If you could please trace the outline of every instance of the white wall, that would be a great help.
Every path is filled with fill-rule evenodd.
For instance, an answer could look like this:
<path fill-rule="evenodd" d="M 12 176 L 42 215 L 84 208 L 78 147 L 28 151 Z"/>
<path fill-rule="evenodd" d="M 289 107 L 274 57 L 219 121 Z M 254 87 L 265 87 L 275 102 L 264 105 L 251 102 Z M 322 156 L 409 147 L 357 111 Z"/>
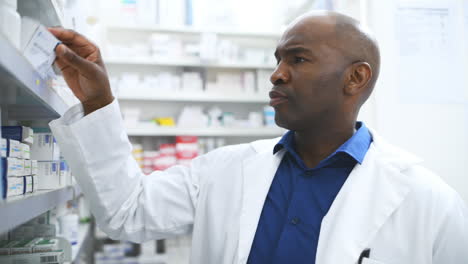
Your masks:
<path fill-rule="evenodd" d="M 422 4 L 429 6 L 446 5 L 452 2 L 454 6 L 451 14 L 455 19 L 448 31 L 454 30 L 453 34 L 448 33 L 449 40 L 454 42 L 449 51 L 436 49 L 420 53 L 427 55 L 418 62 L 415 67 L 408 67 L 408 57 L 403 57 L 402 52 L 399 47 L 396 16 L 395 12 L 398 1 L 394 0 L 385 1 L 368 1 L 368 23 L 375 33 L 380 44 L 382 59 L 381 76 L 375 91 L 375 107 L 376 127 L 381 134 L 392 143 L 401 147 L 425 159 L 424 165 L 438 174 L 450 185 L 459 192 L 464 199 L 468 201 L 468 107 L 467 93 L 468 81 L 461 71 L 468 66 L 466 52 L 462 47 L 468 47 L 466 39 L 453 39 L 461 36 L 465 36 L 468 28 L 463 28 L 462 0 L 440 0 Z M 413 53 L 409 54 L 410 58 L 415 58 L 417 53 L 426 47 L 420 47 Z M 449 58 L 439 60 L 449 53 Z"/>

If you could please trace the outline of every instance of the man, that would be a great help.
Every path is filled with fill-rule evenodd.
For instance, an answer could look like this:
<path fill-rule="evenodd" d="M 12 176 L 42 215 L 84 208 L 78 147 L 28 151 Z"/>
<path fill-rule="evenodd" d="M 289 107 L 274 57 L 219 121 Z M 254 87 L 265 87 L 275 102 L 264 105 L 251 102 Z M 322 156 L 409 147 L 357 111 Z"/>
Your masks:
<path fill-rule="evenodd" d="M 273 86 L 270 96 L 277 124 L 289 130 L 281 139 L 263 140 L 219 149 L 195 159 L 189 167 L 178 166 L 144 177 L 131 155 L 131 148 L 124 130 L 117 101 L 112 96 L 104 65 L 97 47 L 78 34 L 64 29 L 50 29 L 64 44 L 57 47 L 58 63 L 68 84 L 82 103 L 67 112 L 63 117 L 51 123 L 51 127 L 85 195 L 89 200 L 98 224 L 111 238 L 136 241 L 153 240 L 193 232 L 191 262 L 203 264 L 236 263 L 316 263 L 320 264 L 375 263 L 411 264 L 420 263 L 457 264 L 468 263 L 468 236 L 467 209 L 459 196 L 436 176 L 419 165 L 419 159 L 386 143 L 377 134 L 356 120 L 360 107 L 370 95 L 378 77 L 380 62 L 377 44 L 356 20 L 343 15 L 329 12 L 313 12 L 300 17 L 289 26 L 280 40 L 275 53 L 278 63 L 271 77 Z"/>

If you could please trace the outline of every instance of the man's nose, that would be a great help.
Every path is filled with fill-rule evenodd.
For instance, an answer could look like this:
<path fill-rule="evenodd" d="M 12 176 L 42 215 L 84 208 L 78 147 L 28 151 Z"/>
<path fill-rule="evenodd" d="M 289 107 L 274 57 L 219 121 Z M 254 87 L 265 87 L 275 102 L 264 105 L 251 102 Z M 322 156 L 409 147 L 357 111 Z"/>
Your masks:
<path fill-rule="evenodd" d="M 276 85 L 286 83 L 289 81 L 290 77 L 290 75 L 288 71 L 287 65 L 284 64 L 286 63 L 280 62 L 276 67 L 274 71 L 270 77 L 270 82 L 274 85 Z"/>

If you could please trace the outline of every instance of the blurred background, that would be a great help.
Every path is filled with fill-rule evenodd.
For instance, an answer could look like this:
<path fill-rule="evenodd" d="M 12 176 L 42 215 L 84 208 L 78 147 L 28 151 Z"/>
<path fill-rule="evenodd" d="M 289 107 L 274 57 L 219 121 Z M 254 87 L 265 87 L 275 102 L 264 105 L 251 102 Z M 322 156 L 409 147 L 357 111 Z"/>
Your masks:
<path fill-rule="evenodd" d="M 468 0 L 221 0 L 60 0 L 28 1 L 18 0 L 17 12 L 21 17 L 30 16 L 47 26 L 59 25 L 73 29 L 85 35 L 100 47 L 109 75 L 113 91 L 119 102 L 136 159 L 145 173 L 166 168 L 176 164 L 187 164 L 195 157 L 221 146 L 280 136 L 285 132 L 274 124 L 274 110 L 268 106 L 269 77 L 277 64 L 273 55 L 277 42 L 287 24 L 300 15 L 310 10 L 323 9 L 338 11 L 358 19 L 374 33 L 380 45 L 382 59 L 380 77 L 373 94 L 361 111 L 359 118 L 390 142 L 424 159 L 424 165 L 438 174 L 468 202 Z M 82 196 L 75 193 L 69 202 L 44 208 L 41 212 L 53 220 L 56 215 L 60 225 L 68 223 L 59 216 L 75 215 L 72 230 L 76 230 L 77 241 L 72 259 L 73 263 L 158 263 L 179 264 L 188 263 L 190 248 L 190 236 L 177 237 L 161 241 L 152 241 L 139 245 L 110 239 L 95 226 Z M 52 117 L 30 118 L 31 114 L 12 110 L 5 114 L 6 105 L 2 105 L 2 125 L 28 124 L 33 127 L 44 126 Z M 60 76 L 55 76 L 48 87 L 68 106 L 78 103 Z M 11 235 L 15 228 L 24 231 L 24 225 L 10 224 L 0 230 Z M 20 209 L 7 205 L 0 206 L 2 212 L 15 213 Z M 39 213 L 21 219 L 19 224 L 34 217 Z"/>

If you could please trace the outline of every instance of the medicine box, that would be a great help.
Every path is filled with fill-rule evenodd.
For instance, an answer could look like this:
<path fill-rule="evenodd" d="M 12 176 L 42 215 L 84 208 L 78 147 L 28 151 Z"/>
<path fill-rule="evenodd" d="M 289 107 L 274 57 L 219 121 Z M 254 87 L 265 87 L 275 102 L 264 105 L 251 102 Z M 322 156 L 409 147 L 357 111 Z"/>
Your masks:
<path fill-rule="evenodd" d="M 34 176 L 30 176 L 32 177 L 33 187 L 33 192 L 37 190 L 37 184 L 38 180 L 37 179 L 37 175 L 32 175 Z"/>
<path fill-rule="evenodd" d="M 3 170 L 2 171 L 2 175 L 3 177 L 18 176 L 17 169 L 17 159 L 15 158 L 1 158 L 2 166 Z"/>
<path fill-rule="evenodd" d="M 8 152 L 8 146 L 7 139 L 3 138 L 1 138 L 0 141 L 0 156 L 3 157 L 7 157 L 8 153 L 7 150 Z"/>
<path fill-rule="evenodd" d="M 56 189 L 61 187 L 60 182 L 60 172 L 59 170 L 60 166 L 59 161 L 38 161 L 38 176 L 37 189 Z"/>
<path fill-rule="evenodd" d="M 60 163 L 60 182 L 61 186 L 64 186 L 71 185 L 71 173 L 70 169 L 65 161 L 62 160 Z"/>
<path fill-rule="evenodd" d="M 26 159 L 30 159 L 30 146 L 24 143 L 20 143 L 21 157 L 21 158 Z"/>
<path fill-rule="evenodd" d="M 50 252 L 42 252 L 38 253 L 26 254 L 12 255 L 0 256 L 0 263 L 5 264 L 19 264 L 17 263 L 26 264 L 57 264 L 65 262 L 65 256 L 63 250 L 57 250 Z"/>
<path fill-rule="evenodd" d="M 24 160 L 22 159 L 15 159 L 16 161 L 16 176 L 25 176 L 24 164 Z"/>
<path fill-rule="evenodd" d="M 10 249 L 10 255 L 21 254 L 26 254 L 33 253 L 33 248 L 36 243 L 39 240 L 37 239 L 27 239 L 20 241 L 13 245 Z"/>
<path fill-rule="evenodd" d="M 33 175 L 32 172 L 32 160 L 24 160 L 24 175 Z"/>
<path fill-rule="evenodd" d="M 58 239 L 52 239 L 54 238 L 48 239 L 44 238 L 37 242 L 33 249 L 34 254 L 35 253 L 42 252 L 49 252 L 60 249 L 59 248 L 59 243 Z"/>
<path fill-rule="evenodd" d="M 53 160 L 58 161 L 60 158 L 60 151 L 57 143 L 54 137 L 51 133 L 35 133 L 34 136 L 34 143 L 31 147 L 30 153 L 31 159 L 44 161 L 45 160 L 50 161 L 48 160 Z"/>
<path fill-rule="evenodd" d="M 24 194 L 24 177 L 7 177 L 6 180 L 6 194 L 4 198 L 7 197 L 15 196 Z"/>
<path fill-rule="evenodd" d="M 2 126 L 1 130 L 2 136 L 2 137 L 15 140 L 18 141 L 29 144 L 33 144 L 34 139 L 33 138 L 33 131 L 31 128 L 22 126 Z"/>
<path fill-rule="evenodd" d="M 38 171 L 38 161 L 36 160 L 31 160 L 31 167 L 32 175 L 37 175 Z"/>
<path fill-rule="evenodd" d="M 24 176 L 25 191 L 23 192 L 28 193 L 32 193 L 34 191 L 33 186 L 33 180 L 32 176 Z"/>
<path fill-rule="evenodd" d="M 7 139 L 7 157 L 21 158 L 22 155 L 20 142 L 15 140 L 9 139 Z"/>

